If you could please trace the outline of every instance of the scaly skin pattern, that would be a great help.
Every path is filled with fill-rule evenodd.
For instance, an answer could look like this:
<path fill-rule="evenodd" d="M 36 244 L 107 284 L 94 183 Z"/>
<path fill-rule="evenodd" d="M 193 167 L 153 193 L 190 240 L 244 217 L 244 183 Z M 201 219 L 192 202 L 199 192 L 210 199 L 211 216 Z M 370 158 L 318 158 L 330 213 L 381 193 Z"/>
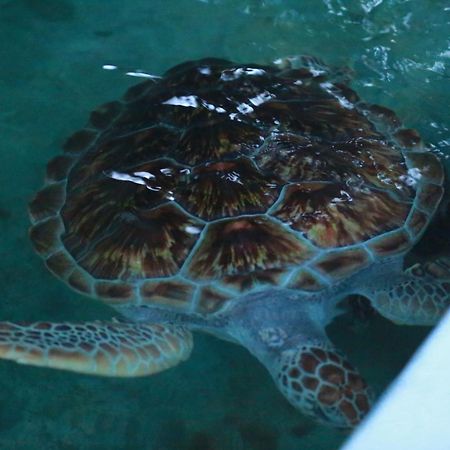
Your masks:
<path fill-rule="evenodd" d="M 120 377 L 133 377 L 153 374 L 171 367 L 188 358 L 192 349 L 192 335 L 188 330 L 178 326 L 123 323 L 105 323 L 101 322 L 81 323 L 52 323 L 44 322 L 15 324 L 8 322 L 0 322 L 0 357 L 25 364 L 63 369 L 78 372 L 98 375 Z"/>
<path fill-rule="evenodd" d="M 368 412 L 371 404 L 371 395 L 365 382 L 356 370 L 334 349 L 316 345 L 305 345 L 299 349 L 282 352 L 279 362 L 279 369 L 274 378 L 276 383 L 281 391 L 291 403 L 304 413 L 314 417 L 322 422 L 342 428 L 350 428 L 358 424 Z"/>
<path fill-rule="evenodd" d="M 400 273 L 395 273 L 386 279 L 373 283 L 369 283 L 361 289 L 359 289 L 360 293 L 371 299 L 373 307 L 385 317 L 398 324 L 417 325 L 435 325 L 449 306 L 450 294 L 450 258 L 443 257 L 427 262 L 417 263 Z"/>

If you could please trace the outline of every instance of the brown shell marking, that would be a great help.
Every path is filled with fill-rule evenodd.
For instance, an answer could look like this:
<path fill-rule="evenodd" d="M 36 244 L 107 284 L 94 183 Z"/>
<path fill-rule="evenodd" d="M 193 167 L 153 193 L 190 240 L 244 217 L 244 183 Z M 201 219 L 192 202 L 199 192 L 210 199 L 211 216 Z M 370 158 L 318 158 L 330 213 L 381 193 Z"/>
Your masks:
<path fill-rule="evenodd" d="M 284 131 L 293 132 L 306 135 L 320 136 L 323 140 L 336 141 L 357 138 L 363 135 L 368 138 L 380 139 L 381 135 L 375 131 L 371 123 L 366 119 L 355 109 L 349 109 L 344 107 L 334 98 L 318 86 L 308 86 L 300 89 L 293 98 L 283 101 L 278 99 L 263 103 L 258 109 L 256 114 L 257 118 L 268 125 L 272 124 L 281 123 L 280 129 Z"/>
<path fill-rule="evenodd" d="M 348 249 L 326 254 L 315 263 L 315 267 L 324 274 L 334 278 L 343 278 L 349 276 L 353 273 L 369 265 L 371 261 L 367 252 L 362 248 L 357 248 L 353 249 Z"/>
<path fill-rule="evenodd" d="M 394 135 L 399 144 L 406 148 L 415 149 L 420 149 L 422 146 L 422 141 L 420 136 L 416 130 L 412 129 L 406 129 L 402 128 L 397 131 Z"/>
<path fill-rule="evenodd" d="M 372 104 L 374 105 L 367 105 L 367 109 L 370 114 L 371 119 L 377 122 L 379 122 L 386 127 L 391 131 L 397 129 L 401 126 L 401 121 L 397 116 L 394 111 L 390 110 L 390 109 L 380 105 Z"/>
<path fill-rule="evenodd" d="M 284 267 L 288 265 L 299 264 L 311 257 L 311 249 L 292 234 L 276 223 L 262 216 L 254 216 L 237 219 L 225 220 L 211 224 L 199 247 L 193 255 L 188 272 L 195 279 L 215 279 L 230 275 L 245 274 L 251 272 Z"/>
<path fill-rule="evenodd" d="M 154 80 L 147 80 L 130 87 L 126 92 L 123 97 L 123 101 L 128 103 L 137 100 L 144 95 L 150 90 L 156 86 Z"/>
<path fill-rule="evenodd" d="M 141 214 L 145 217 L 151 213 L 151 209 L 171 200 L 173 194 L 171 190 L 178 180 L 181 169 L 173 164 L 163 160 L 157 160 L 150 163 L 137 166 L 128 171 L 104 173 L 92 182 L 69 193 L 64 207 L 61 214 L 66 226 L 64 241 L 70 252 L 74 251 L 73 255 L 78 259 L 82 252 L 109 232 L 108 229 L 122 223 L 125 232 L 128 224 Z"/>
<path fill-rule="evenodd" d="M 427 182 L 441 185 L 444 180 L 444 170 L 442 165 L 440 161 L 437 156 L 430 152 L 409 152 L 406 157 L 408 165 L 411 169 L 415 169 L 419 172 L 421 176 L 425 178 Z"/>
<path fill-rule="evenodd" d="M 234 297 L 229 294 L 224 293 L 210 286 L 201 288 L 197 309 L 196 313 L 197 312 L 204 314 L 208 314 L 213 313 L 218 311 L 224 307 L 228 301 Z"/>
<path fill-rule="evenodd" d="M 110 303 L 123 303 L 132 301 L 134 298 L 134 286 L 127 283 L 117 282 L 98 281 L 95 285 L 95 292 L 96 296 L 104 299 L 108 299 Z"/>
<path fill-rule="evenodd" d="M 225 157 L 232 157 L 241 154 L 246 154 L 261 145 L 263 141 L 262 131 L 254 126 L 242 122 L 229 120 L 225 121 L 223 119 L 219 122 L 205 123 L 197 127 L 190 127 L 182 136 L 178 144 L 175 156 L 178 161 L 184 162 L 192 165 L 209 161 L 215 161 L 223 159 Z"/>
<path fill-rule="evenodd" d="M 331 142 L 311 139 L 311 137 L 284 133 L 273 133 L 266 141 L 262 149 L 255 155 L 255 160 L 261 169 L 275 174 L 285 181 L 301 181 L 344 182 L 348 184 L 359 185 L 364 184 L 368 186 L 390 191 L 406 200 L 414 195 L 413 190 L 402 180 L 406 177 L 407 169 L 401 154 L 394 148 L 379 140 L 358 138 Z"/>
<path fill-rule="evenodd" d="M 344 142 L 336 142 L 332 144 L 330 148 L 335 155 L 333 165 L 338 168 L 341 163 L 341 170 L 345 168 L 349 174 L 353 177 L 357 174 L 357 179 L 364 181 L 364 184 L 371 188 L 381 189 L 389 192 L 405 201 L 411 200 L 415 194 L 408 184 L 404 179 L 407 172 L 407 168 L 402 155 L 396 148 L 385 141 L 358 137 Z M 324 152 L 324 157 L 328 158 L 328 153 Z M 346 177 L 343 181 L 349 181 L 346 173 Z M 355 179 L 353 184 L 358 184 Z"/>
<path fill-rule="evenodd" d="M 75 267 L 75 263 L 65 250 L 63 250 L 49 256 L 45 262 L 47 267 L 53 274 L 62 279 L 67 279 L 67 278 Z"/>
<path fill-rule="evenodd" d="M 87 149 L 93 142 L 97 138 L 98 134 L 96 131 L 89 129 L 83 129 L 76 132 L 71 136 L 67 140 L 63 146 L 64 151 L 68 153 L 79 153 Z"/>
<path fill-rule="evenodd" d="M 60 237 L 64 230 L 60 217 L 51 217 L 32 226 L 29 231 L 29 235 L 34 248 L 37 252 L 43 256 L 46 256 L 56 251 L 61 246 Z"/>
<path fill-rule="evenodd" d="M 188 217 L 173 205 L 169 204 L 156 209 L 121 212 L 103 212 L 108 216 L 103 219 L 100 206 L 91 215 L 87 215 L 85 223 L 76 217 L 72 220 L 67 221 L 67 231 L 63 237 L 63 242 L 68 250 L 85 270 L 96 278 L 131 280 L 172 275 L 177 272 L 194 244 L 202 227 L 200 223 Z"/>
<path fill-rule="evenodd" d="M 286 133 L 273 133 L 265 142 L 264 145 L 255 156 L 255 161 L 261 169 L 268 173 L 272 173 L 284 181 L 301 180 L 307 181 L 320 180 L 330 176 L 330 165 L 324 157 L 324 161 L 316 159 L 320 146 L 304 136 Z"/>
<path fill-rule="evenodd" d="M 320 247 L 329 248 L 354 244 L 368 239 L 382 233 L 403 226 L 410 208 L 409 204 L 399 203 L 383 192 L 353 188 L 341 183 L 318 183 L 299 183 L 288 186 L 284 200 L 272 214 L 276 217 L 288 223 L 295 229 L 306 233 L 307 237 Z"/>
<path fill-rule="evenodd" d="M 35 198 L 29 203 L 29 213 L 33 222 L 37 222 L 58 214 L 65 201 L 65 183 L 54 183 L 46 186 L 36 194 Z"/>
<path fill-rule="evenodd" d="M 431 213 L 435 211 L 441 200 L 443 196 L 444 192 L 444 187 L 431 184 L 422 184 L 419 189 L 416 200 L 416 205 L 420 208 Z"/>
<path fill-rule="evenodd" d="M 265 270 L 255 271 L 245 274 L 240 274 L 225 276 L 221 282 L 228 288 L 232 288 L 240 292 L 248 291 L 257 286 L 265 285 L 270 286 L 270 285 L 275 286 L 280 285 L 285 271 L 282 269 L 267 269 Z"/>
<path fill-rule="evenodd" d="M 68 284 L 74 289 L 79 292 L 86 295 L 92 295 L 92 281 L 90 277 L 81 269 L 75 268 L 69 276 L 67 280 Z"/>
<path fill-rule="evenodd" d="M 170 156 L 173 148 L 178 138 L 178 134 L 162 126 L 155 126 L 127 134 L 115 136 L 111 136 L 107 139 L 103 137 L 100 143 L 98 144 L 95 152 L 90 152 L 84 156 L 82 160 L 74 167 L 71 173 L 68 185 L 69 190 L 75 189 L 79 186 L 84 186 L 86 182 L 91 181 L 99 177 L 103 172 L 120 171 L 130 172 L 137 171 L 144 171 L 146 166 L 151 170 L 151 166 L 156 163 L 151 161 L 163 155 Z M 174 165 L 173 162 L 168 165 Z M 168 161 L 163 159 L 160 161 Z"/>
<path fill-rule="evenodd" d="M 123 105 L 118 101 L 113 101 L 101 105 L 91 113 L 90 118 L 90 122 L 92 126 L 98 129 L 103 129 L 107 128 L 123 109 Z"/>
<path fill-rule="evenodd" d="M 67 176 L 70 170 L 74 163 L 74 158 L 70 155 L 59 155 L 52 159 L 47 165 L 47 182 L 58 182 L 64 180 Z"/>
<path fill-rule="evenodd" d="M 223 217 L 254 213 L 263 213 L 277 199 L 280 189 L 273 179 L 265 176 L 257 170 L 247 158 L 240 158 L 235 160 L 205 164 L 194 169 L 188 181 L 177 193 L 177 198 L 185 209 L 205 220 L 212 220 Z"/>
<path fill-rule="evenodd" d="M 403 230 L 401 229 L 386 235 L 380 236 L 380 237 L 368 243 L 368 247 L 375 253 L 380 257 L 387 256 L 407 250 L 411 245 L 408 234 Z"/>
<path fill-rule="evenodd" d="M 273 134 L 267 141 L 261 151 L 256 155 L 255 159 L 261 169 L 272 172 L 285 181 L 299 181 L 304 182 L 313 181 L 344 182 L 355 186 L 364 185 L 393 192 L 396 196 L 406 200 L 414 195 L 412 189 L 402 180 L 405 178 L 407 169 L 400 153 L 383 141 L 358 138 L 339 142 L 316 142 L 307 137 L 283 133 Z"/>
<path fill-rule="evenodd" d="M 427 215 L 417 209 L 413 209 L 407 221 L 406 225 L 408 229 L 413 236 L 417 236 L 420 235 L 427 225 L 429 219 Z"/>
<path fill-rule="evenodd" d="M 314 273 L 306 269 L 302 268 L 293 276 L 288 285 L 289 288 L 291 288 L 308 291 L 318 291 L 325 288 L 326 286 Z"/>
<path fill-rule="evenodd" d="M 167 281 L 147 281 L 143 283 L 140 289 L 140 294 L 143 304 L 159 305 L 185 309 L 189 303 L 194 293 L 194 287 L 190 284 L 177 280 L 169 280 Z"/>

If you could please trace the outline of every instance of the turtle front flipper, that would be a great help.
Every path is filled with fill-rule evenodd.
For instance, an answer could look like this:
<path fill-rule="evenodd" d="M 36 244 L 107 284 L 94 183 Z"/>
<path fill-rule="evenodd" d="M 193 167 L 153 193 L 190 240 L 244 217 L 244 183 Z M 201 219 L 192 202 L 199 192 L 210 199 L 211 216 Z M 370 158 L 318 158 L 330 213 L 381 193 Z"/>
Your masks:
<path fill-rule="evenodd" d="M 185 328 L 171 324 L 113 323 L 95 321 L 84 323 L 51 323 L 47 322 L 23 323 L 0 322 L 0 358 L 12 360 L 19 363 L 67 370 L 95 375 L 119 377 L 134 377 L 154 374 L 174 366 L 189 358 L 193 346 L 192 333 Z"/>
<path fill-rule="evenodd" d="M 252 353 L 268 370 L 278 388 L 291 404 L 301 412 L 314 418 L 320 422 L 335 427 L 348 429 L 357 425 L 368 414 L 372 401 L 372 393 L 360 374 L 347 360 L 328 338 L 325 327 L 333 319 L 335 312 L 330 308 L 324 309 L 324 304 L 328 299 L 305 295 L 301 292 L 287 289 L 275 289 L 268 291 L 249 295 L 229 313 L 234 319 L 230 329 L 232 336 Z M 283 308 L 278 307 L 284 298 Z"/>
<path fill-rule="evenodd" d="M 427 262 L 414 264 L 398 275 L 387 276 L 377 280 L 374 286 L 366 286 L 361 293 L 370 299 L 374 308 L 385 317 L 398 324 L 417 325 L 435 325 L 450 305 L 450 257 L 444 257 Z"/>
<path fill-rule="evenodd" d="M 324 341 L 320 343 L 307 343 L 301 344 L 297 347 L 282 351 L 279 357 L 269 369 L 278 387 L 291 404 L 305 414 L 312 416 L 320 422 L 340 428 L 351 428 L 359 424 L 369 411 L 372 401 L 372 395 L 361 375 L 351 365 L 337 350 Z"/>

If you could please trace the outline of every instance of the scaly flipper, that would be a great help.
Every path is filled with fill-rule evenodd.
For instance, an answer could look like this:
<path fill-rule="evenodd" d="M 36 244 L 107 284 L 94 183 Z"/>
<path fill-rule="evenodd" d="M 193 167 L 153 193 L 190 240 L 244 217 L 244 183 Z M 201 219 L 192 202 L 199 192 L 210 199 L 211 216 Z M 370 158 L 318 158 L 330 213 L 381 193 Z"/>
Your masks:
<path fill-rule="evenodd" d="M 0 358 L 13 360 L 19 363 L 67 370 L 96 375 L 122 377 L 133 377 L 153 374 L 174 366 L 189 357 L 193 346 L 192 335 L 188 329 L 179 326 L 166 324 L 119 323 L 97 322 L 82 323 L 50 323 L 46 322 L 22 323 L 0 322 Z"/>
<path fill-rule="evenodd" d="M 450 258 L 445 257 L 428 262 L 415 264 L 407 269 L 396 278 L 392 279 L 388 277 L 382 286 L 367 287 L 361 292 L 371 300 L 373 305 L 382 315 L 398 324 L 421 325 L 434 325 L 450 305 Z"/>
<path fill-rule="evenodd" d="M 292 404 L 306 414 L 314 417 L 321 422 L 342 428 L 351 428 L 357 425 L 365 416 L 368 412 L 372 401 L 372 396 L 365 382 L 360 375 L 337 350 L 324 341 L 320 344 L 306 344 L 282 352 L 280 357 L 272 369 L 272 375 L 279 389 Z"/>

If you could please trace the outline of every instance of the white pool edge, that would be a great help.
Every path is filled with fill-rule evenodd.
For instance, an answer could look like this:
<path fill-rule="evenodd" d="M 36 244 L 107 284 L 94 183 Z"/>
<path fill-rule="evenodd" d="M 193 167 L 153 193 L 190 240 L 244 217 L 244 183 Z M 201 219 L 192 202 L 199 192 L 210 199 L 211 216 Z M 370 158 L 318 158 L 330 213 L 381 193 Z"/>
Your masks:
<path fill-rule="evenodd" d="M 411 359 L 405 368 L 388 389 L 366 419 L 341 448 L 341 450 L 450 450 L 450 310 L 430 334 Z"/>

